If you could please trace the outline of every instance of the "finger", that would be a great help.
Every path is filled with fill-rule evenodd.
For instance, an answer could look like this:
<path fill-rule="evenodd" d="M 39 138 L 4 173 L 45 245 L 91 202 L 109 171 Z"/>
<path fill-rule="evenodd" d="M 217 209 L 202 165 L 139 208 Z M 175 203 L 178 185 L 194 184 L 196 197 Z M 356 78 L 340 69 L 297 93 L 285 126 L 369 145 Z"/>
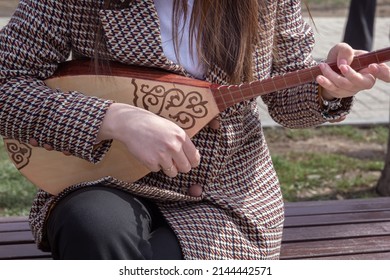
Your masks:
<path fill-rule="evenodd" d="M 337 64 L 339 68 L 342 65 L 350 65 L 352 62 L 354 58 L 355 52 L 353 48 L 347 44 L 343 43 L 341 43 L 337 53 Z"/>
<path fill-rule="evenodd" d="M 29 144 L 33 146 L 34 147 L 38 147 L 38 143 L 36 139 L 32 138 L 29 139 Z"/>
<path fill-rule="evenodd" d="M 368 89 L 372 88 L 375 84 L 376 79 L 373 75 L 369 73 L 365 73 L 363 70 L 362 73 L 357 73 L 354 69 L 347 65 L 343 65 L 339 68 L 341 72 L 348 81 L 343 85 L 339 85 L 339 87 L 348 86 L 349 86 L 351 90 L 359 91 L 363 89 Z"/>
<path fill-rule="evenodd" d="M 381 64 L 370 64 L 367 71 L 374 76 L 379 79 L 385 82 L 390 82 L 390 67 L 387 65 L 383 63 Z"/>
<path fill-rule="evenodd" d="M 189 137 L 187 135 L 187 138 L 183 146 L 183 151 L 189 163 L 192 168 L 196 168 L 200 163 L 200 154 L 199 152 Z"/>
<path fill-rule="evenodd" d="M 51 145 L 45 144 L 42 146 L 48 151 L 53 151 L 54 149 Z M 66 156 L 71 156 L 72 154 L 68 151 L 62 151 L 62 153 Z"/>
<path fill-rule="evenodd" d="M 355 50 L 354 53 L 355 56 L 360 56 L 360 55 L 368 53 L 368 51 L 364 50 Z"/>
<path fill-rule="evenodd" d="M 178 172 L 187 173 L 191 170 L 191 164 L 188 159 L 183 150 L 180 151 L 180 152 L 173 155 L 173 160 L 177 169 Z"/>
<path fill-rule="evenodd" d="M 349 64 L 352 62 L 354 55 L 356 52 L 351 46 L 345 43 L 338 43 L 330 49 L 330 50 L 327 57 L 327 62 L 336 62 L 338 66 L 339 66 L 344 63 Z"/>
<path fill-rule="evenodd" d="M 165 168 L 163 166 L 161 169 L 167 176 L 172 178 L 177 176 L 178 175 L 178 171 L 175 164 L 173 162 L 170 166 Z"/>
<path fill-rule="evenodd" d="M 51 151 L 53 150 L 53 147 L 51 145 L 45 144 L 43 146 L 46 150 Z"/>
<path fill-rule="evenodd" d="M 337 95 L 336 96 L 337 88 L 329 79 L 328 79 L 324 76 L 320 76 L 322 75 L 318 76 L 317 76 L 316 80 L 318 84 L 329 92 L 333 94 L 331 95 L 335 98 L 339 98 L 343 96 L 341 94 Z"/>
<path fill-rule="evenodd" d="M 320 63 L 319 66 L 323 77 L 333 83 L 342 83 L 337 81 L 347 80 L 343 77 L 341 73 L 335 72 L 328 64 L 324 63 Z"/>
<path fill-rule="evenodd" d="M 219 117 L 217 117 L 213 119 L 209 122 L 208 126 L 213 129 L 218 130 L 220 127 L 220 122 Z"/>
<path fill-rule="evenodd" d="M 316 77 L 316 80 L 319 85 L 330 93 L 335 98 L 342 98 L 343 96 L 334 83 L 332 83 L 326 76 L 320 75 Z"/>
<path fill-rule="evenodd" d="M 323 74 L 316 77 L 316 81 L 324 88 L 329 91 L 333 93 L 332 95 L 336 98 L 340 98 L 352 95 L 354 94 L 351 90 L 354 86 L 349 80 L 331 69 L 327 64 L 321 62 L 320 67 Z"/>

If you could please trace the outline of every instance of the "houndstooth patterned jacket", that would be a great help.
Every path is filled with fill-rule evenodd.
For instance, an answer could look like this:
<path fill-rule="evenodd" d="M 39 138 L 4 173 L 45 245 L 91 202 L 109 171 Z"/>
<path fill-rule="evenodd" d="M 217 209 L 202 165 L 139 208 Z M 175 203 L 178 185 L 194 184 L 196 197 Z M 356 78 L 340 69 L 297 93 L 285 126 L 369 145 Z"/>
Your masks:
<path fill-rule="evenodd" d="M 161 47 L 159 23 L 153 0 L 137 0 L 126 9 L 102 10 L 103 0 L 21 0 L 16 12 L 7 26 L 0 31 L 0 134 L 26 143 L 31 138 L 35 138 L 41 147 L 46 143 L 61 151 L 70 151 L 73 155 L 92 162 L 98 162 L 110 148 L 109 140 L 94 150 L 95 138 L 106 110 L 112 101 L 86 96 L 78 92 L 62 92 L 48 88 L 42 80 L 51 76 L 59 63 L 65 61 L 73 51 L 88 57 L 94 57 L 95 30 L 98 23 L 103 27 L 106 47 L 100 55 L 123 63 L 159 67 L 185 75 L 186 71 L 165 57 Z M 153 173 L 132 184 L 125 184 L 109 177 L 100 179 L 105 184 L 156 200 L 163 214 L 177 235 L 186 259 L 277 259 L 279 255 L 283 222 L 283 201 L 279 185 L 262 130 L 255 100 L 238 104 L 221 113 L 221 128 L 217 131 L 206 127 L 192 139 L 203 157 L 200 166 L 189 173 L 170 178 L 161 173 Z M 263 45 L 256 49 L 254 60 L 255 78 L 260 79 L 304 68 L 315 64 L 310 54 L 314 43 L 312 30 L 301 18 L 299 0 L 268 0 L 270 23 L 262 37 Z M 282 125 L 292 128 L 314 126 L 324 122 L 317 96 L 317 84 L 315 82 L 267 95 L 263 98 L 268 106 L 271 116 Z M 83 187 L 93 187 L 94 181 L 75 186 L 71 186 L 58 196 L 53 196 L 43 191 L 38 192 L 30 213 L 30 221 L 38 246 L 45 250 L 49 250 L 45 234 L 45 219 L 57 201 L 73 190 Z M 205 79 L 213 83 L 226 84 L 226 74 L 214 65 L 206 72 Z M 204 187 L 203 197 L 195 198 L 187 195 L 187 188 L 196 182 Z M 345 113 L 349 108 L 351 100 L 347 100 L 341 113 Z M 273 50 L 279 59 L 273 61 Z"/>

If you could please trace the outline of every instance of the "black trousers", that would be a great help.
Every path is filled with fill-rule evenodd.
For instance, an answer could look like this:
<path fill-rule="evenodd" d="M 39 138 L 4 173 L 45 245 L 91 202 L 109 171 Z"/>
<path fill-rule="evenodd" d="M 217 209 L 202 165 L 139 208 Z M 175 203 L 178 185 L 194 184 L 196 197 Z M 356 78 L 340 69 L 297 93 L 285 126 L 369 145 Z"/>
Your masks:
<path fill-rule="evenodd" d="M 351 0 L 348 18 L 345 30 L 344 41 L 350 45 L 355 49 L 358 49 L 370 51 L 372 50 L 374 33 L 375 14 L 376 8 L 376 0 Z"/>
<path fill-rule="evenodd" d="M 83 259 L 93 260 L 102 259 L 138 259 L 182 259 L 182 252 L 176 236 L 153 203 L 147 200 L 135 197 L 128 193 L 120 190 L 101 186 L 96 186 L 78 190 L 68 195 L 57 204 L 48 218 L 47 231 L 48 238 L 54 259 L 68 259 L 72 260 Z"/>

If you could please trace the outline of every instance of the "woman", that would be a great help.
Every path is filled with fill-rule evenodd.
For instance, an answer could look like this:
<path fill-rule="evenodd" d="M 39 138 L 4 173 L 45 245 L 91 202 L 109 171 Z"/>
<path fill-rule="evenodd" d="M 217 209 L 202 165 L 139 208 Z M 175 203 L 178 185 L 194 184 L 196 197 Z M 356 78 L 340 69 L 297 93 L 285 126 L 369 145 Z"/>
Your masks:
<path fill-rule="evenodd" d="M 60 62 L 65 61 L 72 51 L 86 57 L 113 60 L 128 64 L 158 67 L 191 77 L 221 84 L 231 84 L 260 79 L 316 65 L 311 56 L 314 40 L 312 31 L 302 19 L 299 0 L 261 1 L 219 1 L 215 0 L 189 1 L 136 0 L 132 1 L 66 0 L 22 0 L 15 14 L 0 34 L 1 84 L 0 134 L 33 145 L 61 151 L 95 163 L 102 159 L 110 148 L 111 140 L 115 139 L 125 144 L 130 152 L 153 172 L 133 184 L 124 184 L 113 178 L 104 178 L 98 181 L 70 187 L 56 197 L 39 190 L 29 218 L 39 247 L 52 252 L 54 258 L 71 259 L 278 259 L 283 223 L 283 203 L 279 185 L 259 120 L 255 100 L 240 103 L 223 111 L 217 119 L 190 140 L 180 128 L 168 121 L 141 109 L 108 100 L 85 96 L 78 92 L 63 92 L 48 88 L 42 81 L 52 75 Z M 350 109 L 353 95 L 360 90 L 372 87 L 376 79 L 390 80 L 389 68 L 384 65 L 372 65 L 358 74 L 348 66 L 356 52 L 347 45 L 339 44 L 330 51 L 328 61 L 337 61 L 343 76 L 336 74 L 325 64 L 321 64 L 322 74 L 314 82 L 263 96 L 272 117 L 285 127 L 306 127 L 342 119 Z"/>

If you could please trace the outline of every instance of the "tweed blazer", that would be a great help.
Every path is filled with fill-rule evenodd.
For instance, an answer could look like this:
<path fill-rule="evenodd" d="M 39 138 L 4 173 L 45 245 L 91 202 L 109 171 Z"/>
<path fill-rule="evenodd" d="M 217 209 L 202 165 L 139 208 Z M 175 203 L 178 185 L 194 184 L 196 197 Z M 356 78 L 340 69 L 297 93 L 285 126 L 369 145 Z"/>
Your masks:
<path fill-rule="evenodd" d="M 59 151 L 68 151 L 73 155 L 91 162 L 99 162 L 109 150 L 111 142 L 107 141 L 98 147 L 94 147 L 97 132 L 108 107 L 113 101 L 86 96 L 77 91 L 65 92 L 48 88 L 43 81 L 54 73 L 59 63 L 67 60 L 72 51 L 87 57 L 94 57 L 96 26 L 102 26 L 105 45 L 100 54 L 102 57 L 128 64 L 158 67 L 184 75 L 190 76 L 184 69 L 167 58 L 162 49 L 158 15 L 155 9 L 153 0 L 137 0 L 128 7 L 109 10 L 103 10 L 103 0 L 21 0 L 17 10 L 7 26 L 0 31 L 0 135 L 28 143 L 30 138 L 36 139 L 39 145 L 49 144 Z M 220 114 L 221 127 L 218 131 L 205 126 L 193 139 L 202 156 L 200 166 L 187 174 L 180 174 L 174 178 L 167 177 L 162 172 L 152 173 L 132 184 L 121 182 L 112 177 L 101 178 L 99 182 L 154 200 L 172 228 L 177 234 L 185 259 L 277 259 L 279 255 L 283 222 L 283 201 L 280 188 L 263 133 L 255 99 L 237 104 Z M 308 67 L 316 63 L 310 55 L 315 41 L 311 28 L 301 17 L 301 0 L 268 0 L 268 24 L 259 18 L 259 24 L 265 24 L 265 32 L 261 35 L 262 43 L 255 50 L 253 64 L 256 80 Z M 313 126 L 325 122 L 318 100 L 317 84 L 313 82 L 264 96 L 270 115 L 283 126 L 295 128 Z M 38 246 L 44 250 L 49 250 L 45 230 L 45 222 L 50 211 L 60 199 L 72 191 L 84 187 L 92 187 L 97 182 L 86 182 L 67 189 L 57 196 L 53 196 L 43 191 L 38 192 L 30 213 L 30 222 Z M 207 70 L 204 79 L 213 83 L 226 84 L 226 74 L 216 64 Z M 188 189 L 194 182 L 203 186 L 203 196 L 194 198 L 186 194 Z M 339 116 L 348 112 L 351 99 L 345 101 Z"/>

